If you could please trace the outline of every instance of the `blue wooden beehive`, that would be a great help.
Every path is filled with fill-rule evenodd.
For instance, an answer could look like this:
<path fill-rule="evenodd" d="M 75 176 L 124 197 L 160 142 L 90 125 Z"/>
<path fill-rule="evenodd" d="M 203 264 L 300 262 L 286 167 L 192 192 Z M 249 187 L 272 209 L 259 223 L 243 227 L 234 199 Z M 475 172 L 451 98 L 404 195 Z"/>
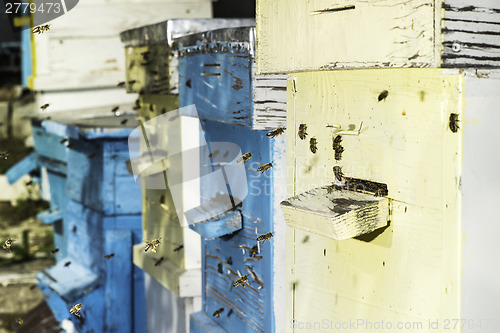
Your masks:
<path fill-rule="evenodd" d="M 282 77 L 261 78 L 268 81 L 267 88 L 279 93 L 258 94 L 257 87 L 267 87 L 253 74 L 254 58 L 254 27 L 216 30 L 175 39 L 179 46 L 179 107 L 195 104 L 199 115 L 206 140 L 212 149 L 205 162 L 217 164 L 215 142 L 228 142 L 240 146 L 242 155 L 251 151 L 252 157 L 245 164 L 248 193 L 241 204 L 237 205 L 229 212 L 190 226 L 202 236 L 203 311 L 191 315 L 191 332 L 273 332 L 275 328 L 275 308 L 282 300 L 276 296 L 281 288 L 276 285 L 277 274 L 282 274 L 281 262 L 276 259 L 285 251 L 275 245 L 284 239 L 284 223 L 279 210 L 279 203 L 285 194 L 283 179 L 285 174 L 284 155 L 285 147 L 283 134 L 273 138 L 267 135 L 270 129 L 284 125 L 285 99 L 283 95 L 285 82 Z M 201 198 L 213 196 L 211 184 L 201 181 Z M 263 244 L 257 245 L 257 236 L 272 232 L 275 236 Z M 241 276 L 248 276 L 248 282 L 245 287 L 232 285 Z M 268 163 L 272 163 L 272 168 L 261 173 L 256 169 Z"/>
<path fill-rule="evenodd" d="M 133 115 L 120 117 L 109 116 L 80 119 L 63 119 L 43 122 L 34 130 L 40 132 L 39 137 L 48 139 L 40 140 L 35 147 L 42 160 L 50 150 L 50 140 L 55 147 L 53 156 L 59 153 L 57 148 L 64 143 L 64 169 L 64 184 L 56 183 L 57 195 L 52 195 L 54 182 L 49 178 L 52 200 L 62 197 L 62 225 L 61 239 L 65 246 L 65 254 L 58 259 L 56 265 L 37 274 L 37 279 L 47 301 L 58 320 L 71 319 L 80 332 L 143 332 L 145 325 L 145 297 L 143 272 L 132 264 L 132 246 L 142 241 L 141 193 L 132 176 L 127 170 L 128 150 L 127 139 L 131 130 L 122 125 L 126 118 L 131 127 L 136 125 Z M 78 303 L 83 304 L 82 318 L 69 314 L 69 308 Z M 104 257 L 113 254 L 109 259 Z"/>

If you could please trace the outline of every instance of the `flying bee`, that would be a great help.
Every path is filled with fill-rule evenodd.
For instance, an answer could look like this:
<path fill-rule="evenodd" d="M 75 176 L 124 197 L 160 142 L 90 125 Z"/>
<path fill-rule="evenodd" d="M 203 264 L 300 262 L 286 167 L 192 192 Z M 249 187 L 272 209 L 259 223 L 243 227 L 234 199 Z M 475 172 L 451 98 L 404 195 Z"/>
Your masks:
<path fill-rule="evenodd" d="M 218 273 L 223 274 L 223 265 L 222 263 L 218 263 L 217 269 Z"/>
<path fill-rule="evenodd" d="M 306 131 L 307 131 L 307 125 L 305 124 L 300 124 L 299 126 L 298 135 L 301 140 L 305 140 L 308 134 Z"/>
<path fill-rule="evenodd" d="M 62 138 L 64 139 L 60 140 L 60 144 L 63 144 L 69 141 L 69 138 Z"/>
<path fill-rule="evenodd" d="M 285 128 L 281 127 L 279 127 L 267 133 L 266 136 L 273 138 L 282 134 L 283 133 L 284 133 Z"/>
<path fill-rule="evenodd" d="M 122 124 L 120 125 L 125 125 L 127 123 L 128 119 L 123 119 L 120 123 Z"/>
<path fill-rule="evenodd" d="M 41 106 L 40 105 L 40 109 L 44 111 L 48 108 L 50 104 L 47 103 Z"/>
<path fill-rule="evenodd" d="M 24 322 L 22 318 L 18 318 L 16 322 L 17 322 L 18 325 L 22 325 Z"/>
<path fill-rule="evenodd" d="M 228 257 L 226 261 L 228 263 L 226 264 L 232 265 L 233 263 L 232 257 Z"/>
<path fill-rule="evenodd" d="M 258 236 L 256 239 L 259 243 L 261 240 L 263 245 L 267 239 L 268 240 L 273 237 L 273 233 L 269 232 Z"/>
<path fill-rule="evenodd" d="M 96 153 L 92 153 L 86 156 L 90 159 L 91 159 L 95 157 L 96 155 Z"/>
<path fill-rule="evenodd" d="M 55 253 L 59 252 L 59 248 L 56 248 L 50 251 L 51 254 L 57 254 Z"/>
<path fill-rule="evenodd" d="M 0 152 L 0 159 L 2 159 L 2 158 L 6 160 L 7 160 L 9 155 L 11 155 L 6 151 L 2 151 L 4 152 Z"/>
<path fill-rule="evenodd" d="M 159 265 L 163 262 L 164 258 L 163 256 L 161 257 L 157 260 L 156 261 L 154 265 L 155 267 Z"/>
<path fill-rule="evenodd" d="M 263 173 L 268 170 L 272 168 L 273 167 L 272 163 L 266 163 L 268 164 L 261 165 L 257 170 L 258 172 Z"/>
<path fill-rule="evenodd" d="M 104 256 L 104 258 L 108 259 L 108 260 L 116 255 L 114 253 L 110 253 L 110 254 Z"/>
<path fill-rule="evenodd" d="M 69 310 L 70 314 L 73 314 L 77 316 L 77 317 L 81 317 L 80 313 L 79 313 L 80 311 L 83 307 L 84 306 L 80 303 L 75 305 Z"/>
<path fill-rule="evenodd" d="M 177 252 L 183 249 L 185 247 L 182 245 L 180 245 L 177 247 L 172 251 Z"/>
<path fill-rule="evenodd" d="M 460 127 L 458 125 L 459 119 L 459 115 L 455 113 L 451 113 L 449 119 L 449 126 L 450 130 L 454 133 L 456 133 Z"/>
<path fill-rule="evenodd" d="M 69 261 L 65 263 L 64 266 L 67 267 L 71 265 L 71 261 Z"/>
<path fill-rule="evenodd" d="M 130 85 L 134 85 L 132 84 L 136 83 L 136 80 L 129 80 L 127 83 Z"/>
<path fill-rule="evenodd" d="M 119 107 L 119 106 L 117 106 L 113 107 L 114 108 L 110 111 L 114 113 L 117 111 L 118 111 Z"/>
<path fill-rule="evenodd" d="M 42 32 L 47 31 L 51 30 L 50 29 L 50 25 L 46 24 L 48 25 L 45 25 L 41 26 L 41 30 Z"/>
<path fill-rule="evenodd" d="M 341 160 L 343 151 L 344 151 L 344 148 L 341 146 L 339 146 L 335 151 L 334 157 L 337 161 Z"/>
<path fill-rule="evenodd" d="M 219 316 L 224 310 L 224 308 L 220 308 L 214 312 L 213 315 L 214 316 L 218 318 L 219 318 Z"/>
<path fill-rule="evenodd" d="M 4 243 L 3 245 L 3 249 L 7 250 L 8 252 L 12 252 L 11 247 L 12 245 L 16 240 L 8 238 Z"/>
<path fill-rule="evenodd" d="M 334 174 L 336 179 L 340 182 L 341 182 L 344 175 L 340 166 L 334 166 L 333 169 Z"/>
<path fill-rule="evenodd" d="M 245 283 L 249 282 L 248 281 L 248 277 L 249 276 L 245 275 L 241 277 L 233 283 L 233 287 L 236 287 L 241 285 L 244 289 L 245 287 Z"/>
<path fill-rule="evenodd" d="M 341 147 L 340 145 L 342 141 L 342 136 L 339 135 L 337 136 L 333 139 L 333 144 L 332 146 L 335 151 Z"/>
<path fill-rule="evenodd" d="M 160 239 L 156 239 L 148 242 L 144 242 L 146 243 L 145 248 L 145 252 L 147 252 L 150 248 L 154 254 L 155 253 L 157 252 L 156 247 L 158 247 L 160 245 L 160 241 L 162 237 L 158 238 Z"/>
<path fill-rule="evenodd" d="M 317 151 L 318 150 L 317 145 L 317 139 L 314 137 L 310 139 L 310 149 L 313 154 L 315 154 Z"/>
<path fill-rule="evenodd" d="M 30 180 L 24 184 L 27 186 L 31 186 L 33 184 L 33 180 Z"/>
<path fill-rule="evenodd" d="M 125 85 L 125 81 L 120 81 L 117 85 L 117 87 L 124 87 Z"/>
<path fill-rule="evenodd" d="M 36 33 L 40 34 L 41 32 L 41 27 L 39 26 L 37 26 L 33 28 L 32 33 Z"/>
<path fill-rule="evenodd" d="M 237 163 L 239 163 L 243 162 L 244 163 L 248 161 L 253 156 L 251 152 L 249 152 L 242 155 L 242 156 L 238 158 Z"/>

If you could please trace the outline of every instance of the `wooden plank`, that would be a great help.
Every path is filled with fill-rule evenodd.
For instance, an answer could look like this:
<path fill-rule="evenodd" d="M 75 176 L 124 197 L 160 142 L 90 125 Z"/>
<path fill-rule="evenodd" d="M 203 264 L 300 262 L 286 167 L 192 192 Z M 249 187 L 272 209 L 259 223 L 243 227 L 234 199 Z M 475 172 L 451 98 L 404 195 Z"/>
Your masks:
<path fill-rule="evenodd" d="M 113 87 L 125 77 L 125 63 L 123 55 L 123 49 L 118 35 L 123 30 L 137 27 L 145 24 L 170 18 L 211 17 L 211 2 L 206 0 L 178 2 L 150 1 L 110 3 L 79 3 L 76 9 L 68 12 L 52 22 L 49 33 L 31 35 L 34 47 L 34 59 L 36 66 L 32 77 L 34 90 L 57 90 L 90 88 Z"/>
<path fill-rule="evenodd" d="M 131 252 L 132 242 L 132 234 L 130 230 L 122 229 L 116 230 L 108 230 L 104 232 L 104 254 L 114 253 L 114 257 L 106 260 L 104 264 L 104 268 L 107 273 L 104 286 L 105 302 L 105 321 L 107 330 L 128 333 L 132 332 L 133 322 L 133 309 L 132 256 Z M 122 315 L 117 316 L 118 312 Z"/>
<path fill-rule="evenodd" d="M 334 4 L 327 0 L 310 2 L 285 0 L 276 2 L 264 0 L 258 0 L 257 5 L 257 34 L 258 38 L 257 59 L 257 74 L 276 73 L 323 69 L 373 67 L 429 67 L 434 65 L 434 0 L 423 0 L 402 2 L 397 0 L 379 1 L 338 1 Z"/>
<path fill-rule="evenodd" d="M 402 69 L 397 71 L 391 70 L 372 70 L 296 73 L 290 78 L 287 104 L 291 114 L 288 118 L 288 145 L 294 153 L 288 160 L 294 165 L 288 179 L 293 182 L 292 194 L 296 194 L 333 182 L 332 166 L 341 166 L 345 175 L 387 184 L 389 195 L 393 202 L 390 226 L 370 239 L 356 239 L 337 241 L 299 229 L 292 230 L 286 241 L 294 244 L 287 271 L 294 274 L 287 280 L 289 296 L 293 301 L 288 309 L 287 320 L 312 324 L 327 319 L 343 322 L 362 318 L 366 321 L 380 322 L 381 318 L 394 324 L 398 322 L 421 322 L 424 326 L 430 319 L 460 318 L 460 226 L 459 181 L 461 174 L 459 155 L 461 151 L 460 135 L 449 130 L 449 114 L 463 112 L 462 77 L 458 72 L 435 69 Z M 340 160 L 335 160 L 332 144 L 335 135 L 333 126 L 340 126 L 344 151 Z M 308 136 L 304 141 L 298 137 L 299 124 L 306 124 Z M 311 152 L 309 139 L 313 137 L 317 140 L 317 153 Z M 316 332 L 326 332 L 327 328 L 318 328 Z"/>
<path fill-rule="evenodd" d="M 389 202 L 387 198 L 375 197 L 373 195 L 353 192 L 348 190 L 341 190 L 330 193 L 327 187 L 322 187 L 308 191 L 287 199 L 280 204 L 288 224 L 296 228 L 306 230 L 330 238 L 337 240 L 343 240 L 363 235 L 374 231 L 387 225 L 389 217 Z"/>
<path fill-rule="evenodd" d="M 258 130 L 267 129 L 271 130 L 281 127 L 286 127 L 286 75 L 254 75 L 255 64 L 253 70 L 253 118 L 252 116 L 253 123 L 252 128 Z"/>

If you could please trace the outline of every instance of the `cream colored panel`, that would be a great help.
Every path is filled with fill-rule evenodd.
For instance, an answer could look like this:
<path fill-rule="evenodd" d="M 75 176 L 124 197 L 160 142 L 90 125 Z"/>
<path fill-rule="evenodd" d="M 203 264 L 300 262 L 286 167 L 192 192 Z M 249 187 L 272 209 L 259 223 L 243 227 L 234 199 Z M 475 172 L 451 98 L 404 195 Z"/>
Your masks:
<path fill-rule="evenodd" d="M 461 133 L 452 133 L 447 126 L 450 113 L 462 113 L 462 75 L 444 74 L 440 69 L 387 69 L 325 72 L 296 73 L 288 79 L 288 131 L 289 163 L 295 165 L 288 174 L 289 181 L 295 183 L 292 195 L 333 183 L 333 165 L 342 166 L 345 176 L 365 179 L 387 184 L 393 204 L 390 226 L 372 239 L 368 238 L 339 241 L 288 227 L 287 244 L 294 243 L 293 258 L 287 260 L 289 275 L 287 285 L 292 286 L 295 281 L 295 292 L 291 287 L 288 298 L 294 301 L 288 310 L 289 330 L 303 328 L 318 322 L 325 325 L 314 329 L 315 333 L 325 331 L 337 322 L 358 322 L 357 330 L 350 326 L 342 330 L 348 332 L 372 332 L 376 329 L 365 325 L 369 321 L 381 325 L 382 320 L 396 328 L 398 324 L 412 326 L 415 332 L 429 331 L 429 321 L 460 318 L 460 221 L 459 217 L 460 205 L 459 187 L 461 156 Z M 337 125 L 344 132 L 342 144 L 345 150 L 340 161 L 335 161 L 332 147 L 333 129 Z M 298 139 L 297 132 L 300 124 L 307 124 L 307 140 Z M 316 137 L 318 150 L 315 154 L 310 151 L 310 137 Z"/>
<path fill-rule="evenodd" d="M 401 1 L 397 0 L 376 1 L 356 0 L 352 1 L 344 0 L 335 1 L 319 0 L 311 1 L 289 0 L 257 0 L 257 73 L 277 73 L 319 69 L 325 69 L 355 67 L 430 67 L 434 62 L 434 0 Z"/>

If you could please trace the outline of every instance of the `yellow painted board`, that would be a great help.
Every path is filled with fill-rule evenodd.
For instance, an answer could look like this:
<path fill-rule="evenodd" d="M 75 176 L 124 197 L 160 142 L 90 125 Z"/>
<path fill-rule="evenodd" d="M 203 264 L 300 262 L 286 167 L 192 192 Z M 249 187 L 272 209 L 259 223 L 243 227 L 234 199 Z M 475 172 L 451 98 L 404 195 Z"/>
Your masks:
<path fill-rule="evenodd" d="M 340 0 L 336 1 L 322 0 L 305 1 L 301 0 L 258 0 L 256 14 L 257 36 L 256 61 L 258 74 L 285 73 L 313 70 L 357 68 L 434 67 L 468 68 L 488 67 L 497 69 L 500 65 L 500 59 L 494 46 L 500 43 L 497 25 L 500 20 L 500 3 L 495 0 L 417 0 L 407 1 L 391 0 L 377 1 L 355 0 Z"/>
<path fill-rule="evenodd" d="M 382 320 L 395 326 L 399 323 L 413 326 L 414 331 L 425 331 L 429 321 L 457 318 L 460 314 L 460 210 L 459 180 L 461 173 L 461 135 L 450 131 L 448 121 L 451 112 L 461 114 L 463 107 L 462 75 L 437 69 L 380 69 L 374 70 L 327 71 L 295 73 L 289 77 L 287 92 L 288 117 L 287 132 L 289 173 L 287 178 L 293 185 L 290 195 L 296 195 L 311 189 L 331 184 L 334 176 L 332 166 L 342 166 L 345 176 L 365 179 L 387 184 L 392 204 L 391 226 L 370 242 L 354 239 L 339 241 L 298 229 L 288 228 L 287 245 L 293 244 L 292 258 L 287 259 L 289 293 L 286 298 L 293 300 L 287 314 L 289 332 L 305 332 L 307 325 L 316 325 L 315 332 L 325 332 L 333 325 L 354 320 L 359 324 L 355 330 L 350 325 L 342 330 L 347 332 L 374 331 L 374 327 L 362 326 L 369 322 L 381 325 Z M 332 146 L 334 125 L 344 132 L 342 144 L 345 150 L 340 161 L 335 161 Z M 308 136 L 304 141 L 298 137 L 299 124 L 306 124 Z M 310 140 L 316 137 L 318 150 L 315 154 L 310 149 Z"/>

